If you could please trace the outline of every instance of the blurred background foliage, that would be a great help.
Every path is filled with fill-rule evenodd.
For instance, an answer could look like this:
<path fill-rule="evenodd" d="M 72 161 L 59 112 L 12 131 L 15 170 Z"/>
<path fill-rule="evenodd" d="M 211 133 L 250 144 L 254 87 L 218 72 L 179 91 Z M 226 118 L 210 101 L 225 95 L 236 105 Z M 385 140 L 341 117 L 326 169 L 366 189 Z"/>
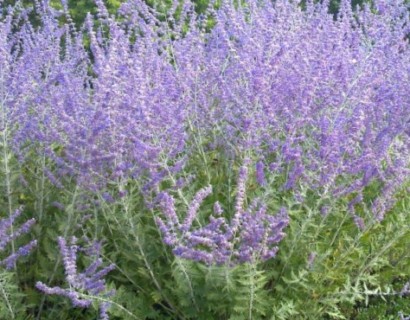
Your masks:
<path fill-rule="evenodd" d="M 88 12 L 95 14 L 97 10 L 97 7 L 94 0 L 66 0 L 68 4 L 70 14 L 72 19 L 79 28 L 83 23 Z M 165 13 L 170 8 L 173 1 L 178 1 L 181 5 L 184 0 L 143 0 L 150 6 L 157 9 L 157 12 Z M 6 10 L 9 5 L 13 6 L 18 2 L 22 3 L 25 7 L 33 6 L 34 0 L 0 0 L 0 9 Z M 110 13 L 114 15 L 125 0 L 102 0 Z M 191 0 L 195 5 L 197 14 L 205 13 L 206 10 L 211 0 Z M 329 12 L 336 15 L 339 9 L 341 0 L 330 0 L 329 8 Z M 358 6 L 362 6 L 367 3 L 372 4 L 373 0 L 351 0 L 352 8 L 356 8 Z M 44 0 L 50 2 L 52 6 L 58 10 L 62 9 L 61 0 Z M 300 4 L 302 8 L 305 7 L 307 0 L 301 0 Z M 32 17 L 32 23 L 36 26 L 36 18 L 34 14 Z M 220 2 L 220 0 L 214 1 L 216 8 Z M 324 0 L 313 0 L 316 3 Z M 213 25 L 212 21 L 209 21 L 209 26 Z M 177 10 L 176 15 L 181 11 Z M 405 1 L 410 4 L 410 0 Z"/>
<path fill-rule="evenodd" d="M 86 16 L 87 12 L 95 13 L 96 9 L 95 0 L 68 0 L 69 10 L 73 20 L 78 26 L 82 24 Z M 103 0 L 109 12 L 114 14 L 124 0 Z M 173 0 L 144 0 L 152 7 L 165 8 L 169 7 Z M 196 6 L 197 13 L 204 13 L 209 3 L 209 0 L 193 0 Z M 340 0 L 330 0 L 329 12 L 333 13 L 337 13 L 340 4 Z M 371 2 L 371 0 L 352 0 L 351 2 L 353 7 Z M 16 0 L 5 0 L 0 2 L 1 6 L 4 8 L 17 2 Z M 51 4 L 57 9 L 62 9 L 61 0 L 50 0 Z M 21 3 L 26 6 L 32 6 L 34 1 L 30 0 L 20 0 Z M 301 1 L 302 7 L 306 2 L 306 0 Z"/>

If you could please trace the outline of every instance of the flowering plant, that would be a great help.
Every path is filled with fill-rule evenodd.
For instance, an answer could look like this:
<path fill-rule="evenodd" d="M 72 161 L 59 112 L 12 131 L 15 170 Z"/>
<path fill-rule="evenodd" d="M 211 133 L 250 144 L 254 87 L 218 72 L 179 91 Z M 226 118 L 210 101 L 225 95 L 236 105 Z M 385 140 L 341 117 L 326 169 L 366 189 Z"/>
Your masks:
<path fill-rule="evenodd" d="M 212 2 L 200 15 L 192 1 L 172 1 L 167 8 L 155 8 L 142 0 L 125 0 L 114 17 L 101 0 L 95 0 L 95 12 L 89 13 L 80 29 L 72 21 L 69 0 L 54 7 L 46 0 L 35 0 L 26 8 L 21 1 L 8 8 L 0 1 L 0 174 L 5 196 L 0 202 L 8 211 L 8 217 L 0 221 L 0 253 L 10 244 L 12 254 L 0 259 L 1 265 L 11 269 L 19 255 L 24 255 L 36 244 L 35 240 L 18 250 L 15 239 L 30 229 L 35 218 L 38 253 L 14 280 L 29 300 L 26 313 L 38 317 L 91 317 L 91 302 L 98 302 L 101 319 L 113 316 L 147 319 L 290 319 L 355 318 L 366 312 L 371 320 L 369 303 L 383 306 L 378 315 L 407 317 L 410 311 L 403 306 L 409 296 L 401 293 L 410 273 L 408 254 L 410 207 L 408 185 L 410 174 L 410 84 L 409 9 L 405 1 L 377 0 L 352 9 L 351 0 L 341 0 L 337 14 L 328 12 L 330 1 L 253 0 Z M 105 240 L 105 256 L 117 266 L 102 267 L 98 249 L 90 265 L 82 270 L 81 249 L 74 234 Z M 15 227 L 13 208 L 22 202 L 36 214 L 19 228 Z M 72 304 L 59 305 L 42 293 L 70 298 Z M 117 289 L 115 297 L 106 292 L 106 281 Z M 66 272 L 59 272 L 60 255 Z M 52 245 L 57 237 L 59 254 Z"/>

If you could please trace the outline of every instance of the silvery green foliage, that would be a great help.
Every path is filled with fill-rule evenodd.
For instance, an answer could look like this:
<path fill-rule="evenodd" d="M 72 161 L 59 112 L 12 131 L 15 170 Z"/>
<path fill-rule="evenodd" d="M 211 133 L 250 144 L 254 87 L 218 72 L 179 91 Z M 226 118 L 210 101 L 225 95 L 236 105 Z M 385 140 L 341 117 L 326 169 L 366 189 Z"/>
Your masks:
<path fill-rule="evenodd" d="M 21 225 L 17 225 L 16 220 L 22 213 L 22 209 L 21 208 L 14 211 L 12 215 L 8 217 L 0 217 L 0 318 L 15 319 L 18 315 L 22 315 L 24 311 L 24 304 L 22 304 L 22 295 L 15 280 L 15 268 L 17 260 L 22 257 L 29 255 L 33 249 L 37 246 L 37 240 L 33 240 L 24 245 L 18 246 L 14 245 L 16 241 L 23 235 L 28 233 L 35 222 L 35 219 L 29 219 Z"/>
<path fill-rule="evenodd" d="M 21 302 L 21 295 L 19 295 L 19 290 L 12 273 L 5 270 L 6 269 L 1 269 L 0 272 L 0 317 L 6 319 L 15 319 L 17 314 L 23 314 L 25 310 L 24 311 L 24 306 Z"/>

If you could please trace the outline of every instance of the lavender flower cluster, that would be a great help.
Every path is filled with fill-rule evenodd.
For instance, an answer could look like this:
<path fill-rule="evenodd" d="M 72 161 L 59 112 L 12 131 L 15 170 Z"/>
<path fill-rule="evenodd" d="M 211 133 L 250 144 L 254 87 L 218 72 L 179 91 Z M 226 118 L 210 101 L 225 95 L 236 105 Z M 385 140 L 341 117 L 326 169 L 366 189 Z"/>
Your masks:
<path fill-rule="evenodd" d="M 176 79 L 175 69 L 158 52 L 163 50 L 148 32 L 132 44 L 130 37 L 132 31 L 128 32 L 106 14 L 102 1 L 97 1 L 99 9 L 100 27 L 95 27 L 93 18 L 88 16 L 83 32 L 78 32 L 70 22 L 61 26 L 59 19 L 64 15 L 69 22 L 70 18 L 66 5 L 63 12 L 56 12 L 46 2 L 35 1 L 35 8 L 41 19 L 41 27 L 36 29 L 29 22 L 27 9 L 15 7 L 10 9 L 4 20 L 0 20 L 0 100 L 5 109 L 5 121 L 12 134 L 14 151 L 23 162 L 32 147 L 54 162 L 53 168 L 46 173 L 51 182 L 60 188 L 63 177 L 74 176 L 80 186 L 93 190 L 99 190 L 109 181 L 132 177 L 156 180 L 160 174 L 161 164 L 160 156 L 171 158 L 181 151 L 185 140 L 183 106 L 183 90 Z M 83 44 L 84 32 L 89 37 L 92 59 Z M 109 38 L 101 36 L 108 28 Z"/>
<path fill-rule="evenodd" d="M 283 229 L 289 224 L 289 218 L 286 211 L 283 207 L 278 214 L 272 215 L 267 212 L 267 207 L 258 200 L 253 201 L 246 211 L 243 207 L 245 202 L 247 173 L 247 167 L 243 166 L 240 171 L 236 201 L 235 212 L 230 222 L 226 216 L 222 216 L 223 210 L 217 201 L 214 206 L 214 211 L 209 218 L 209 224 L 201 225 L 198 218 L 198 210 L 204 199 L 212 193 L 212 187 L 209 186 L 198 191 L 189 205 L 185 219 L 181 222 L 177 214 L 173 197 L 167 193 L 161 193 L 158 198 L 164 219 L 157 217 L 156 222 L 166 244 L 172 247 L 175 255 L 186 259 L 203 262 L 209 265 L 214 264 L 228 264 L 232 265 L 237 263 L 252 262 L 260 260 L 265 261 L 275 256 L 278 249 L 277 245 L 285 235 Z M 195 228 L 194 221 L 198 221 L 199 226 Z"/>
<path fill-rule="evenodd" d="M 93 296 L 109 297 L 113 295 L 113 291 L 106 292 L 104 276 L 115 268 L 114 264 L 102 268 L 102 260 L 99 256 L 100 247 L 98 243 L 94 243 L 91 249 L 85 250 L 77 245 L 77 238 L 72 237 L 69 245 L 64 238 L 59 237 L 58 242 L 64 266 L 66 278 L 69 288 L 63 288 L 58 286 L 54 287 L 50 287 L 42 282 L 36 282 L 36 288 L 48 295 L 58 295 L 66 297 L 70 299 L 74 307 L 85 308 L 89 307 L 92 303 L 92 299 L 82 298 L 82 294 Z M 78 272 L 77 267 L 77 253 L 81 249 L 95 259 L 82 273 Z M 100 319 L 105 320 L 109 318 L 107 313 L 110 303 L 104 301 L 99 304 L 100 308 Z"/>
<path fill-rule="evenodd" d="M 74 27 L 65 3 L 60 13 L 50 7 L 47 1 L 35 1 L 34 9 L 41 18 L 41 26 L 35 29 L 30 22 L 28 10 L 17 6 L 8 10 L 0 23 L 0 101 L 4 116 L 3 123 L 12 133 L 13 149 L 21 161 L 34 150 L 54 163 L 45 175 L 59 188 L 64 177 L 73 176 L 80 186 L 93 190 L 103 189 L 108 183 L 138 179 L 144 187 L 144 192 L 157 194 L 161 183 L 169 173 L 174 174 L 184 168 L 185 159 L 195 152 L 199 140 L 204 151 L 224 150 L 226 157 L 234 160 L 241 159 L 245 153 L 257 155 L 258 184 L 267 188 L 268 179 L 262 174 L 281 174 L 286 178 L 282 189 L 296 192 L 302 186 L 328 197 L 342 197 L 353 194 L 360 200 L 366 188 L 377 180 L 383 188 L 370 205 L 374 218 L 380 222 L 394 203 L 394 193 L 409 178 L 410 140 L 410 86 L 409 11 L 404 1 L 375 0 L 373 9 L 368 5 L 352 11 L 350 0 L 343 0 L 337 17 L 328 12 L 329 1 L 308 1 L 303 11 L 298 1 L 247 0 L 245 4 L 237 7 L 234 1 L 223 1 L 217 10 L 212 4 L 203 17 L 196 15 L 193 2 L 185 0 L 180 11 L 176 0 L 163 18 L 142 0 L 128 0 L 120 7 L 118 21 L 108 14 L 102 0 L 95 0 L 98 10 L 96 19 L 89 14 L 81 32 Z M 174 216 L 171 196 L 162 193 L 167 222 L 159 223 L 165 238 L 172 246 L 180 243 L 177 254 L 189 256 L 194 248 L 203 246 L 221 251 L 217 262 L 223 262 L 232 254 L 238 260 L 248 260 L 251 253 L 239 247 L 245 242 L 262 256 L 273 256 L 272 249 L 264 252 L 259 245 L 265 241 L 272 248 L 276 233 L 280 235 L 285 218 L 270 219 L 263 205 L 256 204 L 245 212 L 238 203 L 231 222 L 215 217 L 211 225 L 192 235 L 189 231 L 194 220 L 198 204 L 192 203 L 185 221 L 181 223 Z M 349 209 L 356 224 L 362 229 L 364 225 L 351 203 Z M 252 238 L 261 231 L 243 234 L 242 225 L 249 225 L 248 230 L 264 229 L 263 236 Z M 209 190 L 197 194 L 199 204 Z M 84 35 L 89 39 L 90 52 L 84 46 Z M 212 19 L 215 25 L 209 30 L 206 19 Z M 201 261 L 214 262 L 212 257 L 202 257 Z M 238 199 L 243 190 L 238 185 Z M 270 222 L 275 230 L 268 232 Z"/>
<path fill-rule="evenodd" d="M 394 202 L 393 193 L 409 176 L 409 155 L 410 101 L 406 93 L 409 83 L 409 44 L 407 38 L 409 30 L 409 15 L 405 5 L 391 2 L 376 1 L 376 8 L 384 8 L 376 12 L 365 6 L 363 10 L 352 11 L 349 1 L 342 1 L 340 11 L 336 19 L 328 13 L 328 0 L 319 5 L 308 1 L 306 11 L 302 11 L 295 2 L 285 1 L 266 2 L 248 1 L 246 6 L 236 8 L 224 2 L 218 12 L 212 12 L 217 22 L 215 27 L 203 42 L 202 52 L 192 45 L 193 39 L 187 39 L 184 48 L 193 48 L 180 55 L 181 66 L 188 73 L 197 74 L 191 69 L 198 70 L 195 97 L 199 111 L 195 113 L 197 125 L 209 134 L 216 126 L 222 129 L 223 147 L 256 151 L 273 173 L 282 172 L 288 176 L 282 188 L 297 191 L 298 186 L 302 184 L 323 194 L 339 197 L 354 193 L 361 195 L 364 189 L 374 181 L 382 181 L 383 189 L 378 199 L 374 201 L 371 209 L 375 218 L 380 221 Z M 193 31 L 191 36 L 199 40 Z M 258 163 L 258 172 L 263 164 Z M 215 99 L 220 107 L 215 107 Z"/>
<path fill-rule="evenodd" d="M 7 245 L 14 242 L 18 238 L 22 235 L 28 233 L 35 222 L 35 219 L 28 220 L 19 227 L 15 226 L 15 220 L 22 214 L 22 209 L 17 209 L 10 217 L 6 218 L 0 219 L 0 253 L 5 251 Z M 11 254 L 4 258 L 0 260 L 0 266 L 4 267 L 9 270 L 13 268 L 18 258 L 23 256 L 27 256 L 37 244 L 37 240 L 32 240 L 27 244 L 20 247 L 14 250 Z"/>

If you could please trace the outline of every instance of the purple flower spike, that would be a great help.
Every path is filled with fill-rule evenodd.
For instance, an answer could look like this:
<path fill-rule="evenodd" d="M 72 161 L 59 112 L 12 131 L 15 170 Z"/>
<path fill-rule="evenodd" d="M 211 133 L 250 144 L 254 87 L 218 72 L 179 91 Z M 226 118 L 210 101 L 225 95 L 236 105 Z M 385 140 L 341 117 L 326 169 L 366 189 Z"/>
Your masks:
<path fill-rule="evenodd" d="M 266 185 L 266 181 L 265 177 L 264 170 L 265 167 L 263 162 L 262 161 L 258 161 L 256 164 L 256 179 L 258 183 L 260 186 L 264 186 Z"/>
<path fill-rule="evenodd" d="M 28 233 L 36 221 L 33 219 L 28 220 L 19 227 L 14 225 L 15 220 L 21 215 L 23 209 L 19 208 L 8 218 L 0 219 L 0 253 L 6 249 L 6 246 L 14 241 L 22 235 Z M 0 266 L 5 266 L 5 268 L 10 270 L 14 267 L 16 262 L 19 257 L 27 256 L 37 245 L 37 240 L 32 240 L 27 244 L 16 249 L 16 251 L 11 254 L 7 257 L 3 259 L 0 259 Z"/>
<path fill-rule="evenodd" d="M 96 242 L 91 244 L 91 250 L 88 248 L 82 248 L 77 245 L 77 239 L 72 237 L 69 245 L 63 237 L 59 237 L 58 242 L 66 274 L 66 278 L 69 288 L 54 287 L 50 287 L 41 282 L 37 282 L 36 287 L 45 294 L 54 295 L 58 295 L 66 297 L 70 299 L 74 307 L 87 308 L 91 306 L 92 300 L 85 298 L 81 298 L 81 292 L 93 296 L 101 296 L 106 297 L 114 295 L 113 290 L 107 293 L 104 277 L 111 271 L 115 269 L 114 263 L 106 267 L 101 267 L 103 260 L 99 257 L 100 253 L 100 243 Z M 88 253 L 94 260 L 82 273 L 78 272 L 76 263 L 78 252 Z M 104 320 L 109 318 L 107 312 L 109 306 L 109 302 L 100 302 L 100 319 Z"/>
<path fill-rule="evenodd" d="M 201 226 L 195 226 L 193 222 L 196 218 L 199 208 L 205 197 L 211 194 L 212 190 L 210 186 L 201 190 L 197 193 L 189 206 L 184 222 L 178 229 L 179 221 L 173 199 L 170 195 L 163 196 L 159 206 L 165 219 L 157 217 L 156 221 L 163 238 L 164 243 L 172 247 L 175 255 L 182 258 L 205 263 L 209 265 L 230 263 L 231 264 L 247 262 L 258 260 L 266 261 L 274 257 L 278 250 L 278 244 L 285 235 L 283 231 L 289 223 L 289 217 L 285 208 L 281 208 L 277 215 L 267 214 L 267 207 L 256 200 L 251 203 L 247 210 L 243 209 L 246 195 L 247 168 L 244 164 L 240 169 L 239 174 L 234 217 L 229 221 L 226 217 L 222 217 L 222 209 L 219 202 L 215 202 L 213 211 L 210 216 L 208 224 Z"/>

